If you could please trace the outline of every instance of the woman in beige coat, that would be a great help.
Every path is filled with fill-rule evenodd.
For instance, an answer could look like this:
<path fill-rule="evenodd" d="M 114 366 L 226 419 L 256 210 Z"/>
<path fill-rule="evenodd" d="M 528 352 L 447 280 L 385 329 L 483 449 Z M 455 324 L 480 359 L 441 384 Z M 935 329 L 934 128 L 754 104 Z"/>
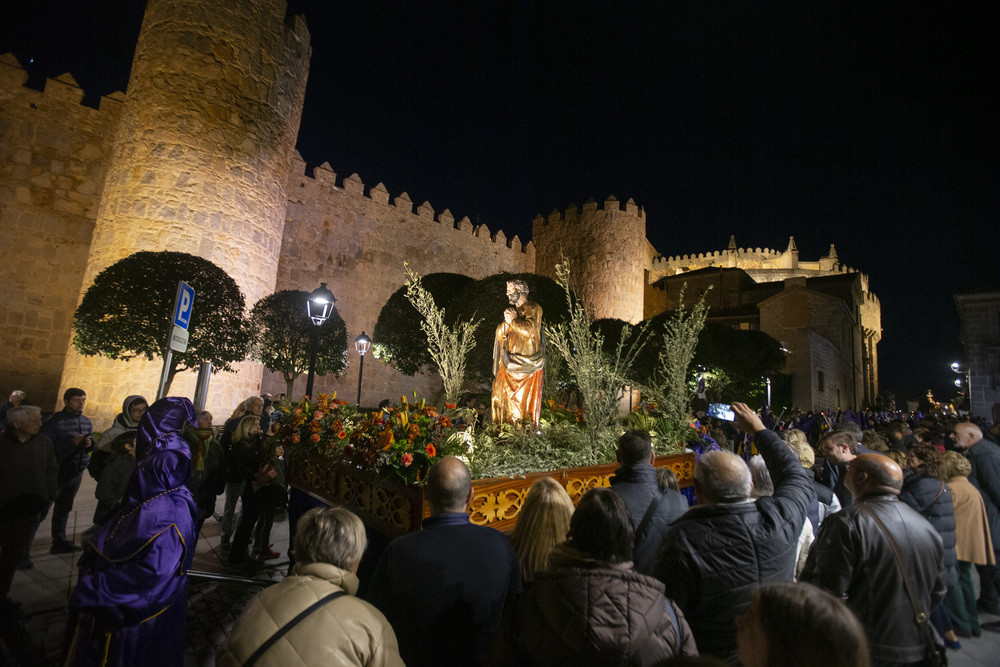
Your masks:
<path fill-rule="evenodd" d="M 256 667 L 295 667 L 309 665 L 392 667 L 403 666 L 393 630 L 384 615 L 370 604 L 355 597 L 359 583 L 356 572 L 366 545 L 364 526 L 360 519 L 345 508 L 312 509 L 299 520 L 294 545 L 297 560 L 291 576 L 263 591 L 250 601 L 217 654 L 217 666 L 228 667 L 242 666 L 257 653 Z M 296 623 L 289 623 L 307 609 L 311 611 Z"/>
<path fill-rule="evenodd" d="M 971 575 L 972 564 L 983 565 L 995 565 L 995 558 L 984 504 L 981 494 L 968 480 L 971 469 L 970 463 L 957 452 L 948 451 L 943 459 L 942 472 L 948 479 L 947 484 L 951 490 L 955 514 L 959 581 L 958 585 L 949 589 L 945 600 L 945 604 L 954 625 L 955 634 L 961 637 L 979 637 L 981 633 L 976 602 L 976 596 Z"/>

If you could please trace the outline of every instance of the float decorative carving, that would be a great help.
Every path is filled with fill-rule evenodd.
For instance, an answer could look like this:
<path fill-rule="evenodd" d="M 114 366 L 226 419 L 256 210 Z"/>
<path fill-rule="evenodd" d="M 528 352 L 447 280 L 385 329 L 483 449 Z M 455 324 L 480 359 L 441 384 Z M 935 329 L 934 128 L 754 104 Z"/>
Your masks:
<path fill-rule="evenodd" d="M 391 537 L 396 537 L 419 529 L 421 519 L 430 514 L 422 486 L 407 486 L 393 480 L 380 479 L 363 470 L 329 463 L 320 458 L 294 457 L 289 469 L 289 482 L 298 489 L 328 503 L 345 505 L 357 513 L 370 527 Z M 508 478 L 473 479 L 473 497 L 469 507 L 470 521 L 508 533 L 513 529 L 527 493 L 535 481 L 543 477 L 552 477 L 565 487 L 575 505 L 587 491 L 597 486 L 607 487 L 618 464 L 600 465 L 535 473 Z M 692 486 L 694 459 L 693 453 L 656 458 L 654 467 L 667 467 L 674 471 L 681 488 Z"/>

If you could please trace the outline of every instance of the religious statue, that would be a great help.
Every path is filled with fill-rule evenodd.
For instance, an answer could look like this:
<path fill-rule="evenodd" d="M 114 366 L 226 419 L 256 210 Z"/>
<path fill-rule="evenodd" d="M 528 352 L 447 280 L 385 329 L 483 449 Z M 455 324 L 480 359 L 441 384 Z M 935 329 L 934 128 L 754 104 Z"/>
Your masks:
<path fill-rule="evenodd" d="M 496 328 L 493 361 L 495 380 L 492 387 L 492 419 L 494 423 L 512 423 L 530 421 L 537 426 L 539 422 L 542 397 L 543 370 L 545 362 L 545 348 L 541 330 L 543 310 L 538 304 L 528 300 L 529 289 L 526 283 L 520 280 L 507 281 L 507 294 L 511 307 L 504 311 L 504 321 Z"/>

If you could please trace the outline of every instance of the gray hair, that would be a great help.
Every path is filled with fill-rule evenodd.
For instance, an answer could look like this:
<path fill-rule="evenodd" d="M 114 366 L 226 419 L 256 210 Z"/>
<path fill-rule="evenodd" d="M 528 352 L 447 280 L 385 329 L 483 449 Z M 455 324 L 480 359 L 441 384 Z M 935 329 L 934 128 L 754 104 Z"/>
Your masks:
<path fill-rule="evenodd" d="M 774 485 L 763 457 L 759 455 L 754 455 L 749 462 L 749 468 L 753 485 L 751 493 L 752 497 L 756 498 L 773 495 L 774 491 Z"/>
<path fill-rule="evenodd" d="M 207 410 L 203 410 L 198 412 L 196 416 L 196 420 L 200 420 L 203 418 L 213 419 L 213 416 L 211 412 Z"/>
<path fill-rule="evenodd" d="M 735 502 L 749 499 L 752 485 L 750 470 L 740 457 L 725 451 L 712 451 L 704 454 L 697 462 L 693 475 L 708 503 L 723 502 Z"/>
<path fill-rule="evenodd" d="M 294 543 L 295 557 L 299 563 L 328 563 L 343 569 L 349 569 L 359 563 L 366 547 L 366 536 L 363 522 L 353 513 L 342 507 L 334 508 L 315 508 L 308 511 L 299 519 Z"/>
<path fill-rule="evenodd" d="M 41 414 L 41 410 L 38 406 L 20 405 L 10 409 L 7 413 L 7 421 L 12 427 L 17 428 L 32 414 Z"/>
<path fill-rule="evenodd" d="M 529 287 L 525 281 L 517 279 L 513 280 L 507 281 L 508 286 L 513 286 L 515 290 L 522 294 L 527 295 L 530 293 Z"/>
<path fill-rule="evenodd" d="M 24 391 L 20 390 L 15 390 L 11 392 L 10 397 L 11 399 L 15 398 L 24 399 L 26 395 Z"/>

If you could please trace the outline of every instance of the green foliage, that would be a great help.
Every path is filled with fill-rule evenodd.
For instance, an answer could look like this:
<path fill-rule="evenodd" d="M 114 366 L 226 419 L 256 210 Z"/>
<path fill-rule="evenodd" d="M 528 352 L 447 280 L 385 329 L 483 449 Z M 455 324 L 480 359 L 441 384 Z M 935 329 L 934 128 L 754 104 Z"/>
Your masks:
<path fill-rule="evenodd" d="M 466 374 L 466 360 L 469 352 L 475 343 L 474 334 L 482 320 L 461 320 L 452 325 L 445 324 L 444 309 L 436 304 L 434 298 L 429 291 L 422 286 L 420 277 L 405 267 L 408 278 L 406 285 L 406 297 L 423 319 L 420 326 L 427 338 L 428 351 L 442 378 L 445 402 L 457 403 Z"/>
<path fill-rule="evenodd" d="M 395 368 L 404 375 L 413 376 L 422 371 L 437 372 L 437 366 L 429 353 L 427 335 L 420 326 L 423 318 L 406 296 L 408 286 L 404 285 L 394 292 L 382 308 L 372 334 L 374 356 L 386 364 Z M 421 277 L 421 284 L 431 295 L 435 303 L 442 309 L 447 309 L 462 291 L 477 281 L 472 278 L 456 273 L 433 273 Z M 455 319 L 447 319 L 448 323 L 453 323 Z M 475 317 L 473 312 L 468 319 Z"/>
<path fill-rule="evenodd" d="M 567 262 L 562 262 L 556 266 L 558 282 L 563 288 L 568 318 L 565 322 L 545 325 L 545 329 L 550 345 L 561 354 L 583 398 L 586 416 L 586 428 L 595 461 L 607 457 L 607 447 L 615 447 L 615 439 L 608 437 L 609 431 L 620 413 L 620 405 L 632 366 L 638 353 L 644 344 L 645 336 L 641 335 L 633 338 L 633 327 L 624 323 L 618 338 L 618 342 L 610 353 L 604 351 L 605 337 L 593 328 L 582 303 L 573 298 L 569 289 L 570 269 Z"/>
<path fill-rule="evenodd" d="M 631 411 L 626 421 L 627 429 L 646 431 L 650 436 L 655 452 L 658 456 L 682 452 L 686 442 L 698 436 L 687 421 L 678 422 L 667 418 L 663 414 L 654 413 L 641 409 Z"/>
<path fill-rule="evenodd" d="M 175 252 L 139 252 L 123 259 L 101 271 L 87 290 L 74 316 L 74 347 L 85 356 L 101 355 L 118 361 L 142 357 L 148 360 L 165 356 L 167 339 L 172 326 L 172 314 L 178 281 L 183 280 L 195 289 L 196 295 L 189 326 L 189 340 L 186 353 L 173 353 L 167 381 L 168 390 L 176 373 L 198 367 L 201 362 L 212 361 L 213 372 L 234 370 L 233 364 L 244 360 L 249 352 L 251 336 L 245 311 L 245 298 L 236 282 L 223 270 L 209 261 L 190 254 Z"/>
<path fill-rule="evenodd" d="M 479 280 L 468 286 L 456 297 L 447 310 L 447 322 L 453 322 L 480 317 L 488 324 L 477 332 L 475 343 L 468 360 L 468 378 L 490 387 L 494 379 L 492 367 L 495 329 L 503 320 L 503 312 L 510 306 L 506 292 L 506 281 L 518 279 L 523 280 L 529 287 L 529 300 L 539 304 L 543 310 L 543 324 L 553 324 L 565 321 L 568 316 L 564 292 L 556 282 L 546 277 L 529 273 L 516 274 L 500 273 Z M 550 375 L 546 374 L 544 381 L 549 382 Z M 548 365 L 550 356 L 546 356 L 546 365 Z M 543 393 L 549 389 L 543 386 Z"/>
<path fill-rule="evenodd" d="M 668 420 L 677 424 L 684 423 L 689 409 L 689 398 L 687 386 L 688 370 L 692 362 L 699 337 L 707 316 L 708 307 L 705 303 L 704 294 L 690 311 L 685 311 L 683 307 L 683 296 L 684 288 L 682 288 L 679 300 L 680 306 L 664 323 L 661 338 L 662 346 L 657 367 L 652 381 L 642 392 L 655 404 Z"/>
<path fill-rule="evenodd" d="M 579 426 L 568 422 L 543 423 L 539 432 L 530 424 L 511 425 L 507 423 L 477 434 L 474 447 L 467 457 L 473 478 L 501 477 L 542 471 L 585 466 L 614 461 L 614 439 L 611 440 L 611 457 L 596 461 L 588 432 Z M 610 447 L 604 446 L 600 451 L 607 451 Z"/>
<path fill-rule="evenodd" d="M 693 361 L 715 374 L 722 373 L 727 381 L 720 383 L 716 377 L 715 387 L 707 393 L 714 402 L 751 402 L 764 393 L 764 378 L 770 377 L 774 380 L 779 377 L 785 366 L 786 358 L 780 342 L 762 331 L 741 330 L 717 323 L 706 323 L 701 333 Z"/>
<path fill-rule="evenodd" d="M 346 369 L 348 361 L 346 325 L 335 308 L 329 318 L 320 326 L 315 325 L 307 315 L 306 302 L 309 296 L 307 292 L 294 290 L 284 290 L 265 296 L 254 305 L 250 315 L 251 325 L 255 338 L 251 353 L 253 359 L 260 362 L 270 371 L 282 373 L 287 389 L 286 397 L 292 398 L 293 384 L 297 377 L 308 370 L 312 337 L 316 339 L 316 362 L 315 373 L 321 376 L 329 374 L 339 375 Z"/>

